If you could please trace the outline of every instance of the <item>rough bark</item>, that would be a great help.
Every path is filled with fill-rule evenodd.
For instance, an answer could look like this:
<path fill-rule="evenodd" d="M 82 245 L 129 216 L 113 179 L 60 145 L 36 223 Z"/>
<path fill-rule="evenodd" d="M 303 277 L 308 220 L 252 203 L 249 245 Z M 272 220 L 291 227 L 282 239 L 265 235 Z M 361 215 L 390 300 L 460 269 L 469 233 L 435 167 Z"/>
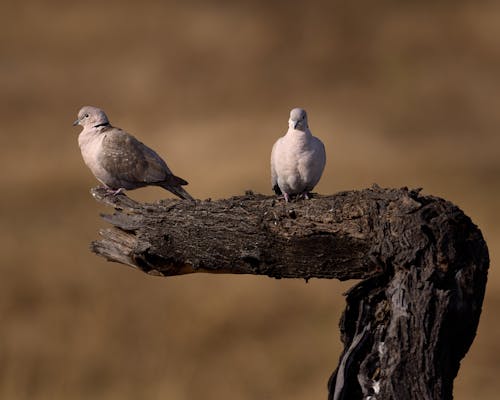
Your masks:
<path fill-rule="evenodd" d="M 114 226 L 100 231 L 104 239 L 92 243 L 92 250 L 108 259 L 132 266 L 151 274 L 167 276 L 200 272 L 268 275 L 277 278 L 311 278 L 364 279 L 347 293 L 347 305 L 340 322 L 341 336 L 345 347 L 337 368 L 328 382 L 329 399 L 452 399 L 453 382 L 462 359 L 471 345 L 477 329 L 486 284 L 489 259 L 487 248 L 480 231 L 462 211 L 448 201 L 434 197 L 420 195 L 418 190 L 374 188 L 345 192 L 330 196 L 317 196 L 309 201 L 301 200 L 287 204 L 275 198 L 251 193 L 217 201 L 195 201 L 164 200 L 155 204 L 140 204 L 123 195 L 111 196 L 101 189 L 93 189 L 92 193 L 96 199 L 115 208 L 115 214 L 102 216 Z"/>

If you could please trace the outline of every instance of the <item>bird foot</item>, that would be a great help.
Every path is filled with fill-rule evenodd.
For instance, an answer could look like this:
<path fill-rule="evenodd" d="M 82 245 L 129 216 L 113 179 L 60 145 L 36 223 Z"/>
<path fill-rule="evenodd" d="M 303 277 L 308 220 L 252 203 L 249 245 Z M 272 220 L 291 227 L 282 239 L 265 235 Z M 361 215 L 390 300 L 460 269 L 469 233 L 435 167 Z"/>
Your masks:
<path fill-rule="evenodd" d="M 292 197 L 296 200 L 300 199 L 301 197 L 307 200 L 308 200 L 312 197 L 311 196 L 309 192 L 305 192 L 298 194 L 294 197 L 286 193 L 283 193 L 283 197 L 286 203 L 290 202 L 292 198 Z"/>
<path fill-rule="evenodd" d="M 119 194 L 123 194 L 125 190 L 124 188 L 120 188 L 116 190 L 112 189 L 108 187 L 104 187 L 107 193 L 113 196 L 117 196 Z"/>

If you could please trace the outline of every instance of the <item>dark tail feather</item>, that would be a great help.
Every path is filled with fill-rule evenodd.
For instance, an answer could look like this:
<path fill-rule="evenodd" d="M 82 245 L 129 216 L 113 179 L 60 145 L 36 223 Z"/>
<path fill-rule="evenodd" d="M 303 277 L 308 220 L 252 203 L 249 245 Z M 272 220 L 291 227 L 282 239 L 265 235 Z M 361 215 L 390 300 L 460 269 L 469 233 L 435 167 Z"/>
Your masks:
<path fill-rule="evenodd" d="M 279 184 L 276 184 L 272 187 L 274 188 L 272 188 L 276 195 L 280 195 L 282 194 L 281 190 L 278 185 Z"/>
<path fill-rule="evenodd" d="M 195 200 L 185 189 L 180 186 L 167 186 L 169 185 L 163 187 L 176 195 L 182 199 L 193 201 Z"/>
<path fill-rule="evenodd" d="M 174 175 L 170 175 L 167 179 L 166 181 L 171 184 L 173 185 L 180 186 L 188 185 L 188 182 L 183 179 L 179 177 Z"/>
<path fill-rule="evenodd" d="M 194 201 L 194 198 L 180 185 L 187 185 L 188 183 L 187 181 L 174 175 L 170 175 L 166 181 L 157 184 L 158 185 L 174 194 L 182 199 Z"/>

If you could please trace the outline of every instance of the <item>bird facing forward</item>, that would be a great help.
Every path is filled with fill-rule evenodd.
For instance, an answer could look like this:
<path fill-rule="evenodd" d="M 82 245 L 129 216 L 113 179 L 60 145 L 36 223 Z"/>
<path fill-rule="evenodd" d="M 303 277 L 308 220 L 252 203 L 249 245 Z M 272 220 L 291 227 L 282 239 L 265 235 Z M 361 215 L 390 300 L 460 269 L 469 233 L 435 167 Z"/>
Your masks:
<path fill-rule="evenodd" d="M 181 187 L 188 184 L 185 180 L 172 174 L 164 160 L 153 150 L 122 129 L 112 126 L 103 110 L 90 106 L 84 106 L 79 111 L 78 118 L 72 125 L 80 125 L 84 128 L 79 135 L 78 142 L 85 163 L 97 179 L 110 191 L 116 194 L 121 192 L 147 186 L 159 186 L 171 192 L 182 199 L 193 200 L 192 196 Z"/>
<path fill-rule="evenodd" d="M 272 149 L 271 158 L 271 181 L 272 187 L 277 195 L 283 194 L 287 203 L 292 195 L 302 196 L 307 200 L 309 197 L 309 193 L 316 185 L 319 181 L 325 166 L 326 160 L 325 148 L 321 140 L 313 136 L 308 127 L 307 114 L 305 110 L 300 108 L 293 108 L 290 113 L 290 117 L 288 123 L 289 127 L 287 133 L 282 137 L 277 140 Z"/>

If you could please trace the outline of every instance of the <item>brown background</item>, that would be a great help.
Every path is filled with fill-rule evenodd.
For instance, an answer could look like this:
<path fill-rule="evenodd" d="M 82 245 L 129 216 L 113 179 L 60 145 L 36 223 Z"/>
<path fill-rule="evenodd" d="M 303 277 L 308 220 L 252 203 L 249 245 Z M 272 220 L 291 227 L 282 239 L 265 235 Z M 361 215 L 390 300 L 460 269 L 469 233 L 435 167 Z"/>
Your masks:
<path fill-rule="evenodd" d="M 481 227 L 490 247 L 492 268 L 477 338 L 462 365 L 456 384 L 456 399 L 496 399 L 500 390 L 500 276 L 495 267 L 500 253 L 500 160 L 500 5 L 496 2 L 441 1 L 366 1 L 208 2 L 32 1 L 3 1 L 0 19 L 0 165 L 2 173 L 0 204 L 0 399 L 321 399 L 326 397 L 326 382 L 338 359 L 340 348 L 337 325 L 344 302 L 341 293 L 354 284 L 313 280 L 309 283 L 242 276 L 190 276 L 165 279 L 150 277 L 91 255 L 87 246 L 104 224 L 97 215 L 103 208 L 92 201 L 88 189 L 97 183 L 82 162 L 76 140 L 79 129 L 70 126 L 82 104 L 104 107 L 114 125 L 126 128 L 163 155 L 175 173 L 190 181 L 189 190 L 197 198 L 218 198 L 242 193 L 246 188 L 269 194 L 269 155 L 272 144 L 286 129 L 289 109 L 298 105 L 308 109 L 311 129 L 326 145 L 328 162 L 317 191 L 325 194 L 372 185 L 423 187 L 424 192 L 444 197 L 459 205 Z M 165 190 L 147 188 L 129 194 L 133 198 L 148 201 L 170 196 Z"/>

